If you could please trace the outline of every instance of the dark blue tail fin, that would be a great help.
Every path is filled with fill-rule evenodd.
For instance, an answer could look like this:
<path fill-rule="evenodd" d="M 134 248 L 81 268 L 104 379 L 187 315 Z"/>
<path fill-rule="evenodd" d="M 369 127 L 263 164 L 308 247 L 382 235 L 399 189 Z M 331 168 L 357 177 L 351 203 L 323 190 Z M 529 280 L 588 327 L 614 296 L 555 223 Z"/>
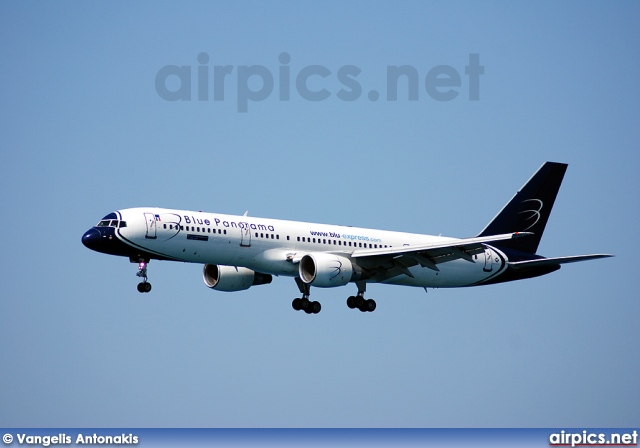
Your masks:
<path fill-rule="evenodd" d="M 539 244 L 568 165 L 562 163 L 546 162 L 516 194 L 478 236 L 488 236 L 516 232 L 533 232 L 531 236 L 509 240 L 495 244 L 500 247 L 509 248 L 528 253 L 535 254 Z"/>

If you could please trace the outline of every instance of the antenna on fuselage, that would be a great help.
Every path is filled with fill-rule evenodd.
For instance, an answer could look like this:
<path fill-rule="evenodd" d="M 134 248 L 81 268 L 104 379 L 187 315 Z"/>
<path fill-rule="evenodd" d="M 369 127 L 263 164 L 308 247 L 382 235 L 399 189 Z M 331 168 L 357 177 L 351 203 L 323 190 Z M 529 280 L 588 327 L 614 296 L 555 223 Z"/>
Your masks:
<path fill-rule="evenodd" d="M 246 213 L 243 214 L 243 217 L 246 217 L 248 214 L 248 210 L 244 212 Z"/>

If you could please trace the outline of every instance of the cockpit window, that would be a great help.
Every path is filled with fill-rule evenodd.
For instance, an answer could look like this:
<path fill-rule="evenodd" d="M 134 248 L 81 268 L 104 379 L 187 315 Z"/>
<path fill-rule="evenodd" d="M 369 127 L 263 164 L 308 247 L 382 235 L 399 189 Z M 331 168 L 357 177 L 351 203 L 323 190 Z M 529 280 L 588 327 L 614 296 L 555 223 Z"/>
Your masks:
<path fill-rule="evenodd" d="M 126 221 L 112 220 L 102 220 L 95 226 L 98 227 L 107 227 L 120 228 L 127 227 L 127 225 Z"/>

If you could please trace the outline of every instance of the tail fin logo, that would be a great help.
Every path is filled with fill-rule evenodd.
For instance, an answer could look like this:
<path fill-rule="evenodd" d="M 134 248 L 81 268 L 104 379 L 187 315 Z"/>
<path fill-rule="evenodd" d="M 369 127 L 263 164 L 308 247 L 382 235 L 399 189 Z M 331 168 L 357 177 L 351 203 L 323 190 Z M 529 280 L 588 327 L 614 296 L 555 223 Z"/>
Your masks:
<path fill-rule="evenodd" d="M 525 210 L 519 213 L 520 214 L 527 213 L 531 214 L 525 219 L 526 222 L 535 218 L 535 221 L 522 231 L 527 231 L 537 224 L 541 217 L 540 213 L 543 207 L 543 201 L 539 199 L 527 199 L 521 202 L 524 204 L 526 202 L 537 202 L 539 205 L 538 209 Z"/>

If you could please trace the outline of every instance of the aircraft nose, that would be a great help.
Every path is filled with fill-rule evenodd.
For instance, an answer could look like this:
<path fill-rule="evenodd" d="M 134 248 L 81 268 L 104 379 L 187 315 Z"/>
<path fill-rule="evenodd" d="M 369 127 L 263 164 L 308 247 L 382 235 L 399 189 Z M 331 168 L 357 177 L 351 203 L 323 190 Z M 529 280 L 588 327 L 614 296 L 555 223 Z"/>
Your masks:
<path fill-rule="evenodd" d="M 93 228 L 86 232 L 82 237 L 82 242 L 88 249 L 96 250 L 100 244 L 101 236 L 100 232 L 97 229 Z"/>

